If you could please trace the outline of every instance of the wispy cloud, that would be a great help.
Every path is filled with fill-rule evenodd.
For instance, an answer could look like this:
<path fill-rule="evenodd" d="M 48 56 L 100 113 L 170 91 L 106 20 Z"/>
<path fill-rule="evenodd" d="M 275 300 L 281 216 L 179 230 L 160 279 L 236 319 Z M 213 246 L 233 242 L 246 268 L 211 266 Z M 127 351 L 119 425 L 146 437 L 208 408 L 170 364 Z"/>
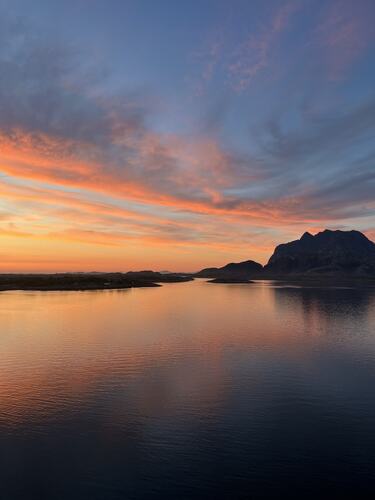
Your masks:
<path fill-rule="evenodd" d="M 226 33 L 233 31 L 233 26 L 228 26 L 224 20 L 221 29 L 217 29 L 208 37 L 208 41 L 194 55 L 200 69 L 195 86 L 196 93 L 200 96 L 204 94 L 212 80 L 216 77 L 221 77 L 231 89 L 239 93 L 245 91 L 252 83 L 255 78 L 271 66 L 274 53 L 284 33 L 290 28 L 293 15 L 303 8 L 305 2 L 299 2 L 291 0 L 272 7 L 266 18 L 263 16 L 255 17 L 254 25 L 245 34 L 233 37 L 233 33 Z"/>
<path fill-rule="evenodd" d="M 328 76 L 331 80 L 338 80 L 344 78 L 351 67 L 360 57 L 369 46 L 370 42 L 375 40 L 375 36 L 373 26 L 373 17 L 375 13 L 373 2 L 366 0 L 359 2 L 354 2 L 347 0 L 335 0 L 328 3 L 325 9 L 322 10 L 321 20 L 315 31 L 315 35 L 317 43 L 320 48 L 320 56 L 325 63 Z"/>
<path fill-rule="evenodd" d="M 194 80 L 194 94 L 197 96 L 203 96 L 209 84 L 214 77 L 217 69 L 220 65 L 224 47 L 224 37 L 223 33 L 216 33 L 210 36 L 210 40 L 204 45 L 206 46 L 194 53 L 192 59 L 194 63 L 198 65 L 199 69 L 197 77 Z"/>
<path fill-rule="evenodd" d="M 257 32 L 251 34 L 235 48 L 230 58 L 228 66 L 228 70 L 232 86 L 235 90 L 240 92 L 246 89 L 257 75 L 269 66 L 271 53 L 284 31 L 288 29 L 292 16 L 303 6 L 303 2 L 289 1 L 279 6 L 271 15 L 268 21 L 259 28 Z"/>

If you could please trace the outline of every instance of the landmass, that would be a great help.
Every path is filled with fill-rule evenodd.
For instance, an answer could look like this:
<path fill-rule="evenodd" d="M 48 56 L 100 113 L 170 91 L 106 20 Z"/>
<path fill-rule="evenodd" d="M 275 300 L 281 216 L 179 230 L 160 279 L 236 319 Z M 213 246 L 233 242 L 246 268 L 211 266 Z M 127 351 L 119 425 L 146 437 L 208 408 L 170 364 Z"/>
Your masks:
<path fill-rule="evenodd" d="M 91 290 L 122 289 L 144 287 L 158 287 L 162 283 L 170 283 L 190 281 L 192 277 L 185 275 L 175 273 L 165 274 L 149 271 L 143 271 L 139 272 L 119 273 L 68 273 L 46 274 L 0 274 L 0 291 L 14 290 L 47 291 L 72 291 Z"/>
<path fill-rule="evenodd" d="M 206 282 L 209 283 L 213 283 L 232 284 L 246 284 L 253 283 L 255 282 L 251 280 L 238 278 L 239 279 L 233 278 L 226 278 L 222 277 L 224 278 L 215 278 L 208 281 Z"/>
<path fill-rule="evenodd" d="M 120 289 L 139 287 L 157 287 L 164 283 L 176 283 L 189 281 L 195 278 L 208 278 L 210 283 L 251 283 L 255 280 L 273 280 L 284 283 L 314 286 L 351 286 L 366 285 L 375 286 L 375 244 L 359 231 L 325 230 L 314 235 L 306 232 L 298 240 L 278 245 L 265 266 L 252 260 L 227 264 L 220 268 L 214 267 L 206 268 L 196 273 L 181 273 L 157 272 L 149 270 L 123 273 L 69 273 L 47 274 L 0 274 L 0 291 L 11 290 L 89 290 Z"/>
<path fill-rule="evenodd" d="M 230 263 L 220 268 L 205 268 L 194 275 L 198 278 L 203 278 L 222 279 L 227 281 L 230 280 L 236 281 L 237 280 L 246 280 L 257 277 L 261 277 L 263 272 L 263 266 L 257 262 L 250 260 L 245 261 L 237 263 Z"/>
<path fill-rule="evenodd" d="M 369 276 L 375 276 L 375 244 L 359 231 L 338 231 L 325 230 L 314 235 L 305 232 L 300 239 L 277 246 L 264 269 L 265 273 L 271 274 L 303 274 Z"/>
<path fill-rule="evenodd" d="M 359 231 L 325 230 L 314 235 L 305 232 L 300 239 L 277 246 L 265 267 L 251 260 L 237 263 L 231 263 L 219 268 L 205 268 L 194 275 L 198 278 L 210 278 L 211 282 L 218 283 L 222 281 L 235 283 L 239 280 L 251 280 L 255 279 L 280 280 L 289 282 L 308 283 L 312 285 L 329 285 L 350 283 L 357 284 L 363 283 L 368 284 L 375 282 L 375 244 Z"/>

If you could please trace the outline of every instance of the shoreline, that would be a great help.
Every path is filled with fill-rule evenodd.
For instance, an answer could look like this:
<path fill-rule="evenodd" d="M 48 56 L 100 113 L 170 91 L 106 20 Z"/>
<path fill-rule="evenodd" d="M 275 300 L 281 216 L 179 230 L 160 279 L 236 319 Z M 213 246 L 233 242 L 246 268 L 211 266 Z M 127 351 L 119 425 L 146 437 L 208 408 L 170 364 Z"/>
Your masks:
<path fill-rule="evenodd" d="M 149 271 L 141 272 L 117 273 L 67 273 L 45 274 L 0 274 L 0 292 L 11 291 L 82 291 L 121 290 L 135 288 L 156 288 L 161 287 L 163 283 L 179 283 L 195 280 L 194 275 L 173 273 L 165 274 Z M 375 288 L 375 278 L 371 277 L 347 276 L 304 276 L 300 275 L 284 276 L 258 276 L 242 278 L 238 277 L 209 279 L 196 277 L 210 284 L 255 284 L 260 281 L 272 283 L 281 286 L 340 288 Z"/>
<path fill-rule="evenodd" d="M 0 274 L 0 291 L 64 291 L 109 290 L 119 290 L 135 288 L 156 288 L 162 286 L 161 283 L 173 283 L 184 282 L 192 280 L 191 276 L 176 274 L 163 274 L 147 271 L 145 272 L 117 273 L 66 273 L 44 274 Z"/>

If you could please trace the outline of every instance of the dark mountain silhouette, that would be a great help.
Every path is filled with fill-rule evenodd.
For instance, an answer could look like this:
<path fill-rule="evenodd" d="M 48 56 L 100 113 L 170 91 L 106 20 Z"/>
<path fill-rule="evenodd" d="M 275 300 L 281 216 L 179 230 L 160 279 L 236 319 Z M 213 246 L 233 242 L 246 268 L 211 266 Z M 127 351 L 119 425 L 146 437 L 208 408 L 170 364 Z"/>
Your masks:
<path fill-rule="evenodd" d="M 232 263 L 228 264 L 223 267 L 219 268 L 207 268 L 202 270 L 195 275 L 197 277 L 225 280 L 247 280 L 251 278 L 260 276 L 263 270 L 263 266 L 255 261 L 249 260 L 244 262 L 236 263 Z"/>
<path fill-rule="evenodd" d="M 299 239 L 285 244 L 278 245 L 275 250 L 264 270 L 266 274 L 312 273 L 323 274 L 349 274 L 370 275 L 375 274 L 375 244 L 359 231 L 340 231 L 324 230 L 314 236 L 307 232 Z"/>
<path fill-rule="evenodd" d="M 222 282 L 234 282 L 247 281 L 254 278 L 264 278 L 269 279 L 295 276 L 301 279 L 308 276 L 338 276 L 347 277 L 354 276 L 375 278 L 375 244 L 359 231 L 325 230 L 315 235 L 305 232 L 300 239 L 277 246 L 265 267 L 251 260 L 238 263 L 232 263 L 220 268 L 206 268 L 195 274 L 196 277 L 208 278 L 217 283 Z"/>

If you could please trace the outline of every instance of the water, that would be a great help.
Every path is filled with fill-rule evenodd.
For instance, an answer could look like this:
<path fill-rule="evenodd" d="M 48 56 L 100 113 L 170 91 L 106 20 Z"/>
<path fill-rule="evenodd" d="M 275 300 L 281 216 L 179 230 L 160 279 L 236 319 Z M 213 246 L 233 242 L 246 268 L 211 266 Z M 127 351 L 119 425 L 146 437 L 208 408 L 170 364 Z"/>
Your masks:
<path fill-rule="evenodd" d="M 0 294 L 0 500 L 72 500 L 143 499 L 334 498 L 347 494 L 353 498 L 372 498 L 375 476 L 375 289 L 286 288 L 260 282 L 254 285 L 216 285 L 200 281 L 165 285 L 161 288 L 90 292 L 8 292 Z"/>

